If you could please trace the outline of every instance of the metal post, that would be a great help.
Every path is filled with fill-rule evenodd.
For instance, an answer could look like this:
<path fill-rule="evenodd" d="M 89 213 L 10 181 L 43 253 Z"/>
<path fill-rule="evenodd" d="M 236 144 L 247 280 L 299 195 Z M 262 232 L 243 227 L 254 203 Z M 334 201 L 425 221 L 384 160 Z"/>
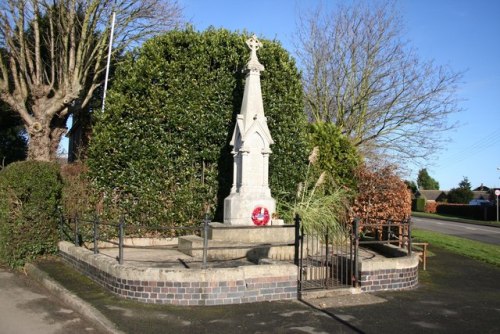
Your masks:
<path fill-rule="evenodd" d="M 63 229 L 64 223 L 64 215 L 61 213 L 60 217 L 59 226 L 60 241 L 63 241 L 64 235 Z"/>
<path fill-rule="evenodd" d="M 74 229 L 74 242 L 75 246 L 79 246 L 79 235 L 78 220 L 78 216 L 76 213 L 74 216 L 75 231 Z"/>
<path fill-rule="evenodd" d="M 497 213 L 497 217 L 496 221 L 499 222 L 499 195 L 496 196 Z"/>
<path fill-rule="evenodd" d="M 122 263 L 123 265 L 123 252 L 124 226 L 124 217 L 122 216 L 120 217 L 119 228 L 119 254 L 118 258 L 120 266 Z"/>
<path fill-rule="evenodd" d="M 203 225 L 204 230 L 203 241 L 203 262 L 202 267 L 205 268 L 207 267 L 207 263 L 208 243 L 208 230 L 210 221 L 208 217 L 208 213 L 207 213 L 203 222 L 204 226 Z"/>
<path fill-rule="evenodd" d="M 392 225 L 391 227 L 392 221 L 389 219 L 387 222 L 388 226 L 386 227 L 387 229 L 387 242 L 388 240 L 387 244 L 390 244 L 391 238 L 391 233 Z"/>
<path fill-rule="evenodd" d="M 360 283 L 359 262 L 359 256 L 358 252 L 359 248 L 359 220 L 357 217 L 354 221 L 354 272 L 355 270 L 354 277 L 354 287 L 359 287 Z"/>
<path fill-rule="evenodd" d="M 301 229 L 300 237 L 301 241 L 300 243 L 299 268 L 299 288 L 300 292 L 302 290 L 303 274 L 303 258 L 304 234 L 304 227 L 302 224 Z M 299 218 L 299 225 L 301 221 L 300 215 Z"/>
<path fill-rule="evenodd" d="M 325 240 L 326 246 L 325 253 L 325 257 L 324 262 L 325 260 L 325 273 L 324 286 L 325 288 L 329 285 L 327 285 L 328 279 L 328 267 L 329 261 L 328 257 L 329 253 L 329 230 L 327 225 L 326 229 Z"/>
<path fill-rule="evenodd" d="M 294 264 L 298 266 L 299 264 L 299 257 L 300 237 L 300 227 L 301 219 L 299 215 L 300 214 L 296 214 L 294 219 L 295 225 L 295 235 L 294 254 Z"/>
<path fill-rule="evenodd" d="M 411 218 L 408 218 L 407 238 L 408 242 L 408 255 L 411 256 L 412 254 L 412 244 L 411 231 L 411 227 L 412 221 L 411 223 Z"/>
<path fill-rule="evenodd" d="M 93 223 L 93 230 L 94 248 L 94 254 L 98 254 L 99 253 L 98 246 L 98 238 L 99 234 L 98 231 L 99 219 L 98 215 L 95 215 Z"/>

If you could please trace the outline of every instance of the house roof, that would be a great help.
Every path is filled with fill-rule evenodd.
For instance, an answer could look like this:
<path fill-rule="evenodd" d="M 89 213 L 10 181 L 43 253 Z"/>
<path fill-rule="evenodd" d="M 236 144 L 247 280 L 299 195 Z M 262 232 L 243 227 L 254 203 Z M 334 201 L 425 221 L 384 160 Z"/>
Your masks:
<path fill-rule="evenodd" d="M 489 196 L 489 191 L 473 191 L 473 199 L 483 199 L 488 200 L 490 195 Z"/>
<path fill-rule="evenodd" d="M 490 189 L 489 187 L 485 186 L 482 184 L 480 186 L 472 190 L 475 191 L 489 191 Z"/>
<path fill-rule="evenodd" d="M 426 200 L 435 201 L 440 197 L 446 195 L 446 192 L 441 190 L 419 190 L 418 193 L 426 198 Z"/>

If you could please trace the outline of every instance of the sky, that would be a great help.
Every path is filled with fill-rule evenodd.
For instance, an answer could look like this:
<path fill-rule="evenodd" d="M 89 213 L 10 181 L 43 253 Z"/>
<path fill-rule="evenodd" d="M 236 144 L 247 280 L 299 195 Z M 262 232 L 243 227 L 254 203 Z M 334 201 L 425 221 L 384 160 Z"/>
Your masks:
<path fill-rule="evenodd" d="M 401 14 L 406 30 L 404 37 L 417 52 L 421 60 L 429 61 L 433 60 L 435 64 L 449 66 L 452 70 L 465 72 L 458 94 L 459 106 L 463 111 L 450 117 L 450 123 L 458 123 L 457 127 L 443 137 L 449 140 L 443 151 L 426 160 L 423 166 L 409 166 L 412 173 L 404 177 L 410 180 L 416 180 L 418 168 L 425 167 L 431 176 L 439 182 L 441 190 L 448 190 L 457 186 L 464 177 L 468 178 L 474 188 L 483 184 L 489 187 L 500 187 L 500 144 L 500 17 L 500 1 L 488 0 L 395 0 L 396 4 Z M 238 0 L 179 0 L 180 5 L 184 8 L 184 15 L 197 30 L 203 30 L 211 26 L 237 31 L 247 31 L 269 39 L 277 39 L 293 55 L 293 36 L 300 13 L 316 7 L 320 0 L 254 0 L 250 1 Z M 323 1 L 323 7 L 334 8 L 336 3 L 343 0 Z"/>

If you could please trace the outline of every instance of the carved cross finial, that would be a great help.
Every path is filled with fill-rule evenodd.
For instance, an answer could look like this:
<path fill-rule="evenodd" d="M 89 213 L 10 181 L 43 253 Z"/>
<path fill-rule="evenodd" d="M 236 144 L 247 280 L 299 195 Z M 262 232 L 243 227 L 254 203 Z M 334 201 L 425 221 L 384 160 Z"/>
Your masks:
<path fill-rule="evenodd" d="M 262 47 L 262 43 L 257 39 L 256 35 L 254 35 L 247 40 L 246 39 L 246 44 L 247 44 L 251 51 L 250 59 L 248 63 L 247 62 L 247 67 L 248 69 L 253 70 L 263 71 L 264 69 L 263 65 L 258 61 L 258 58 L 256 52 Z"/>

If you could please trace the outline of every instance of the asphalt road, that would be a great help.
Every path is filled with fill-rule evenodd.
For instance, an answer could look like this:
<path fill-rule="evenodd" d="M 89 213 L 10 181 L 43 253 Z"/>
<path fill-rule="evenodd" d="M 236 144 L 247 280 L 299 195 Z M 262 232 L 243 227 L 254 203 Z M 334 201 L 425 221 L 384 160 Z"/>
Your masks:
<path fill-rule="evenodd" d="M 90 333 L 96 334 L 100 333 L 93 325 L 82 319 L 78 313 L 64 306 L 57 300 L 48 294 L 42 287 L 38 286 L 21 274 L 9 272 L 4 268 L 0 267 L 0 333 L 5 334 L 31 333 L 44 334 L 58 334 L 73 333 L 77 334 Z"/>
<path fill-rule="evenodd" d="M 420 229 L 428 230 L 454 236 L 460 237 L 495 245 L 500 245 L 500 228 L 487 226 L 475 225 L 464 223 L 455 222 L 424 218 L 416 217 L 412 217 L 412 222 L 414 222 L 414 227 Z"/>

